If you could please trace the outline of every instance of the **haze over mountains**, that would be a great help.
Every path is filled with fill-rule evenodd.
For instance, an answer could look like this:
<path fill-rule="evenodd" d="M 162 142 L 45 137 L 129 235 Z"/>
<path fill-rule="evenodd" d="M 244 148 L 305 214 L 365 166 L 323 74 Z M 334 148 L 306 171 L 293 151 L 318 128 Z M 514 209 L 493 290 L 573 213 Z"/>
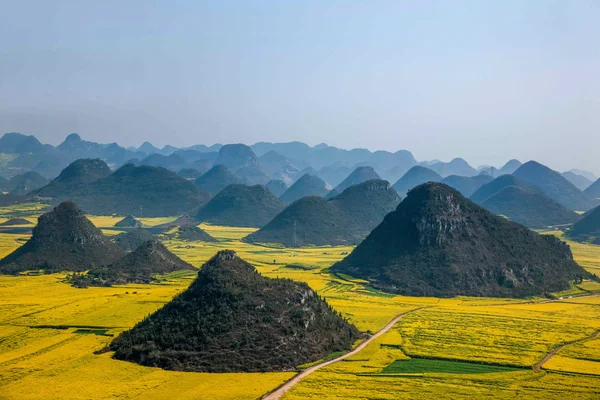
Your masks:
<path fill-rule="evenodd" d="M 450 161 L 417 161 L 408 150 L 371 152 L 364 149 L 343 150 L 323 144 L 313 147 L 300 142 L 214 145 L 209 147 L 201 145 L 180 149 L 170 146 L 158 150 L 148 142 L 137 148 L 122 148 L 116 144 L 104 145 L 83 140 L 79 135 L 71 134 L 57 147 L 42 145 L 35 137 L 12 133 L 0 137 L 0 171 L 9 175 L 19 171 L 18 175 L 0 181 L 3 190 L 10 193 L 0 196 L 1 204 L 11 204 L 38 199 L 55 204 L 68 200 L 73 201 L 86 212 L 100 215 L 113 214 L 150 217 L 189 214 L 202 221 L 240 226 L 263 227 L 283 209 L 279 201 L 289 204 L 310 195 L 329 199 L 338 195 L 348 188 L 368 180 L 393 177 L 394 189 L 403 198 L 414 187 L 427 182 L 441 182 L 457 189 L 466 197 L 475 196 L 479 189 L 504 175 L 513 174 L 521 181 L 507 185 L 519 187 L 502 190 L 507 182 L 485 197 L 473 199 L 490 210 L 533 228 L 570 224 L 579 220 L 572 211 L 587 211 L 600 203 L 600 184 L 589 179 L 593 174 L 584 171 L 574 170 L 559 173 L 534 161 L 523 164 L 517 160 L 511 160 L 499 168 L 488 166 L 472 167 L 464 159 L 456 158 Z M 46 162 L 31 168 L 51 167 L 41 175 L 33 169 L 25 172 L 25 160 L 36 159 Z M 45 177 L 58 165 L 64 166 L 50 182 Z M 247 187 L 267 185 L 259 197 Z M 63 165 L 74 157 L 95 157 L 78 159 Z"/>
<path fill-rule="evenodd" d="M 106 162 L 113 170 L 126 163 L 163 167 L 178 172 L 183 169 L 194 170 L 201 175 L 214 165 L 223 164 L 244 183 L 242 178 L 253 179 L 252 184 L 265 184 L 263 173 L 272 179 L 282 180 L 289 186 L 307 172 L 316 175 L 333 187 L 337 186 L 358 166 L 370 166 L 383 179 L 394 183 L 414 165 L 426 166 L 444 178 L 451 175 L 470 177 L 485 172 L 494 177 L 514 172 L 520 165 L 519 160 L 510 160 L 504 165 L 492 170 L 488 167 L 475 168 L 461 158 L 455 158 L 449 162 L 433 161 L 417 161 L 408 150 L 400 150 L 393 152 L 382 150 L 372 152 L 365 149 L 346 150 L 322 144 L 312 147 L 301 142 L 275 143 L 260 142 L 250 146 L 239 144 L 196 145 L 185 148 L 169 146 L 159 149 L 147 142 L 138 147 L 122 147 L 115 143 L 101 144 L 84 140 L 77 134 L 68 135 L 64 141 L 56 147 L 40 143 L 35 136 L 16 133 L 6 133 L 0 139 L 0 153 L 10 156 L 0 161 L 0 176 L 7 178 L 32 170 L 47 178 L 54 178 L 73 161 L 83 158 L 99 158 Z M 573 169 L 567 172 L 592 181 L 598 179 L 591 172 Z"/>

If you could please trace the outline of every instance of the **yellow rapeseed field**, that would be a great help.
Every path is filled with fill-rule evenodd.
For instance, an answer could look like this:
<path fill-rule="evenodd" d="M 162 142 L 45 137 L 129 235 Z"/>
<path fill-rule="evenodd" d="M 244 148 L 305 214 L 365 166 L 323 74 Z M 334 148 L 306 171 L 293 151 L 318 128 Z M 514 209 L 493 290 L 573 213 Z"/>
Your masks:
<path fill-rule="evenodd" d="M 247 244 L 240 240 L 254 229 L 201 225 L 218 243 L 207 243 L 166 240 L 165 244 L 176 254 L 198 267 L 221 249 L 233 249 L 266 276 L 295 279 L 307 283 L 362 331 L 376 332 L 398 314 L 410 311 L 395 326 L 356 355 L 314 373 L 293 388 L 284 399 L 456 399 L 460 398 L 521 399 L 600 399 L 600 339 L 590 339 L 600 327 L 600 297 L 575 297 L 549 303 L 544 299 L 495 299 L 462 297 L 449 299 L 421 298 L 389 295 L 370 288 L 366 282 L 346 276 L 330 274 L 327 269 L 353 247 L 320 247 L 288 249 Z M 113 337 L 163 305 L 189 285 L 196 274 L 192 272 L 170 274 L 149 285 L 131 285 L 100 288 L 76 289 L 64 282 L 64 274 L 33 276 L 0 276 L 0 399 L 176 399 L 256 399 L 292 377 L 294 373 L 236 374 L 183 373 L 145 367 L 112 359 L 110 353 L 93 354 L 105 347 Z M 447 366 L 457 362 L 511 365 L 505 372 L 478 373 L 457 373 L 453 368 L 408 374 L 391 374 L 381 372 L 397 360 L 408 360 L 412 357 L 445 360 Z M 577 259 L 590 271 L 600 267 L 600 246 L 570 244 Z M 25 241 L 29 235 L 0 233 L 0 254 L 6 255 Z M 107 234 L 118 233 L 113 224 L 123 217 L 94 217 L 90 219 Z M 566 345 L 538 372 L 532 369 L 548 352 L 560 345 Z M 598 284 L 586 282 L 576 287 L 575 295 L 596 292 Z M 172 221 L 173 217 L 142 219 L 149 226 Z M 31 216 L 34 220 L 42 208 L 31 206 Z M 3 217 L 10 217 L 10 213 L 21 210 L 8 209 Z"/>

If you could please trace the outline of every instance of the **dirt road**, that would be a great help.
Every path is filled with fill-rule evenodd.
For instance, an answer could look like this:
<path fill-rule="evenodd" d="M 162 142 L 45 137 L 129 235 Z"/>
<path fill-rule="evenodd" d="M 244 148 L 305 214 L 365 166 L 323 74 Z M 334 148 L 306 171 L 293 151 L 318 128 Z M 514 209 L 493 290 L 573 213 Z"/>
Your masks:
<path fill-rule="evenodd" d="M 343 360 L 356 354 L 362 350 L 374 340 L 387 332 L 403 317 L 409 313 L 422 309 L 422 307 L 401 314 L 397 316 L 391 321 L 386 326 L 366 340 L 353 350 L 339 357 L 313 366 L 306 369 L 272 392 L 262 397 L 261 400 L 278 400 L 288 391 L 302 380 L 312 373 L 322 368 Z"/>
<path fill-rule="evenodd" d="M 540 362 L 535 365 L 533 369 L 536 371 L 540 371 L 543 365 L 561 350 L 565 347 L 569 345 L 586 341 L 593 339 L 599 335 L 600 334 L 600 330 L 596 330 L 592 335 L 588 337 L 583 339 L 577 340 L 573 342 L 562 345 L 554 349 L 545 356 Z"/>

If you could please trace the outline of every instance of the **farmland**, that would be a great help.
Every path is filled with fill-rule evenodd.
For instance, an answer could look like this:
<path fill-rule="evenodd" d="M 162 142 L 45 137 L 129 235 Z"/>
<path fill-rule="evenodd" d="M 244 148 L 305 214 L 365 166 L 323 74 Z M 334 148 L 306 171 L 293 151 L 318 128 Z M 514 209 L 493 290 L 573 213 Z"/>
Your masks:
<path fill-rule="evenodd" d="M 600 328 L 600 297 L 576 297 L 596 293 L 598 284 L 587 282 L 573 287 L 573 297 L 553 302 L 544 299 L 422 298 L 388 295 L 370 288 L 364 281 L 343 275 L 332 275 L 326 270 L 352 247 L 319 247 L 291 249 L 253 245 L 239 241 L 253 229 L 201 225 L 218 243 L 206 243 L 165 240 L 169 249 L 192 265 L 199 266 L 218 250 L 233 249 L 266 276 L 292 279 L 306 282 L 362 331 L 377 332 L 396 315 L 410 311 L 391 330 L 374 340 L 358 354 L 313 373 L 287 393 L 285 399 L 329 399 L 466 398 L 548 398 L 591 399 L 600 397 L 600 339 L 593 336 Z M 294 373 L 212 374 L 174 372 L 113 360 L 110 353 L 93 354 L 105 347 L 116 334 L 132 326 L 186 288 L 195 276 L 192 270 L 166 275 L 153 284 L 76 289 L 64 282 L 65 274 L 30 276 L 0 276 L 0 399 L 170 398 L 255 399 L 291 378 Z M 576 259 L 592 273 L 600 269 L 600 246 L 571 244 Z M 5 256 L 28 238 L 27 234 L 0 233 L 0 253 Z M 111 228 L 121 217 L 92 217 L 91 221 L 108 233 L 119 232 Z M 532 367 L 558 346 L 564 346 L 537 372 Z M 143 219 L 147 226 L 168 222 L 174 218 Z M 33 221 L 40 207 L 30 206 L 26 211 Z M 24 210 L 7 209 L 2 216 L 7 218 Z"/>

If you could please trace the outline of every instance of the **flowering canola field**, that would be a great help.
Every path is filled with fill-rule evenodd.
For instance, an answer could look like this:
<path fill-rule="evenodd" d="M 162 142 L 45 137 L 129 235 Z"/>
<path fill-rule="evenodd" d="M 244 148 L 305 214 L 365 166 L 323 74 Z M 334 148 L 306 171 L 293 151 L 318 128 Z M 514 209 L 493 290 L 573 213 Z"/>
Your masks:
<path fill-rule="evenodd" d="M 463 398 L 518 399 L 600 399 L 600 338 L 593 337 L 600 328 L 600 297 L 574 297 L 548 303 L 545 299 L 421 298 L 390 295 L 373 290 L 363 280 L 329 274 L 328 267 L 351 251 L 352 247 L 323 247 L 287 249 L 258 246 L 239 241 L 253 229 L 201 225 L 207 232 L 220 241 L 215 243 L 164 241 L 171 251 L 198 267 L 220 249 L 233 249 L 266 276 L 288 278 L 306 282 L 363 332 L 377 332 L 399 313 L 409 312 L 392 329 L 354 356 L 313 373 L 285 395 L 286 400 L 313 399 L 455 399 Z M 185 272 L 171 274 L 150 285 L 131 285 L 102 288 L 75 289 L 64 282 L 64 274 L 33 276 L 0 276 L 0 399 L 257 399 L 292 377 L 294 373 L 211 374 L 174 372 L 113 360 L 110 353 L 93 354 L 105 347 L 116 334 L 131 327 L 145 316 L 156 310 L 189 285 L 196 274 Z M 600 246 L 578 244 L 572 248 L 582 264 L 591 271 L 600 270 Z M 29 235 L 0 233 L 0 255 L 4 256 L 22 244 Z M 108 233 L 118 233 L 113 227 L 120 217 L 92 217 L 91 221 Z M 594 294 L 599 288 L 587 282 L 573 288 L 576 294 Z M 558 346 L 559 351 L 536 372 L 532 367 Z M 173 218 L 143 220 L 148 225 L 170 222 Z"/>

